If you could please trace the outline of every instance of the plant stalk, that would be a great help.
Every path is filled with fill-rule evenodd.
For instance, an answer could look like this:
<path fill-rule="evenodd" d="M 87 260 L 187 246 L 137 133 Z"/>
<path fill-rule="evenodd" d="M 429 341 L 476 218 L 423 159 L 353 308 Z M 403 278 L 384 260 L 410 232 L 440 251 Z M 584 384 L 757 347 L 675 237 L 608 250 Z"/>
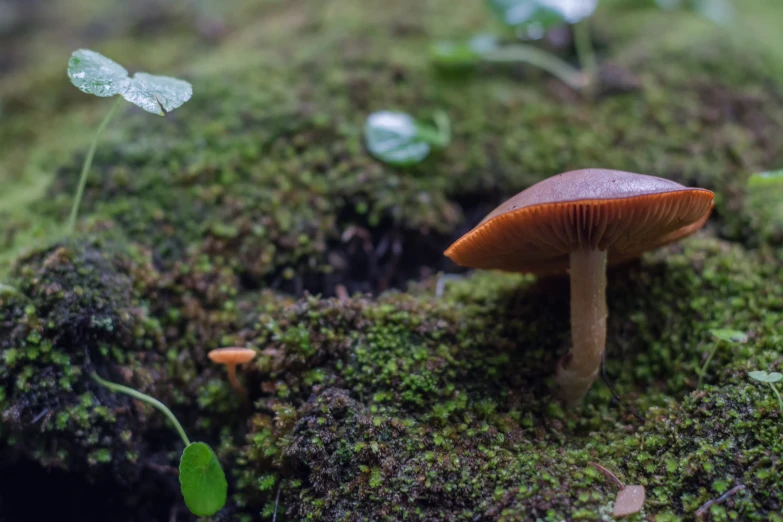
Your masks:
<path fill-rule="evenodd" d="M 779 392 L 774 384 L 775 383 L 770 382 L 769 384 L 775 394 L 776 395 L 781 415 L 783 415 L 783 400 Z"/>
<path fill-rule="evenodd" d="M 600 369 L 606 342 L 606 323 L 608 314 L 606 300 L 606 279 L 607 251 L 593 250 L 588 247 L 573 251 L 570 255 L 571 313 L 571 324 L 572 344 L 571 351 L 562 358 L 559 364 L 556 379 L 560 387 L 560 396 L 569 405 L 576 405 L 591 387 Z"/>
<path fill-rule="evenodd" d="M 538 67 L 548 72 L 576 90 L 582 90 L 585 86 L 583 75 L 579 70 L 552 54 L 532 46 L 521 44 L 515 44 L 502 47 L 496 50 L 487 53 L 482 56 L 485 61 L 502 63 L 509 62 L 524 62 Z"/>
<path fill-rule="evenodd" d="M 573 26 L 574 41 L 575 47 L 579 62 L 583 70 L 587 77 L 587 87 L 591 96 L 594 96 L 598 83 L 598 67 L 596 57 L 592 43 L 589 26 L 589 20 L 586 19 L 579 22 Z"/>
<path fill-rule="evenodd" d="M 701 388 L 703 381 L 705 375 L 708 367 L 717 350 L 724 341 L 718 341 L 715 346 L 710 353 L 702 368 L 700 372 L 698 381 L 697 385 L 697 389 Z"/>
<path fill-rule="evenodd" d="M 97 131 L 93 138 L 90 148 L 83 164 L 79 183 L 67 226 L 67 234 L 72 235 L 75 230 L 76 220 L 86 184 L 88 175 L 97 145 L 98 139 L 109 123 L 123 99 L 122 97 L 118 96 L 116 101 L 99 126 Z"/>
<path fill-rule="evenodd" d="M 184 430 L 172 412 L 162 403 L 156 399 L 131 388 L 102 379 L 94 372 L 90 375 L 95 381 L 113 391 L 123 393 L 135 398 L 152 406 L 160 411 L 169 419 L 176 429 L 186 446 L 190 446 L 190 442 Z"/>

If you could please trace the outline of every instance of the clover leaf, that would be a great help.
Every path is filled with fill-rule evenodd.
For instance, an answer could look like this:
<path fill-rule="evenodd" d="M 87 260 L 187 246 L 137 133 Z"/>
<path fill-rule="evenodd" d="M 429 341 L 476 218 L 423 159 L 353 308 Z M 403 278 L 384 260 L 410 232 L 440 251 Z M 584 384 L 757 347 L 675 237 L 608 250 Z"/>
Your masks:
<path fill-rule="evenodd" d="M 437 127 L 432 127 L 417 121 L 411 116 L 403 112 L 385 111 L 380 111 L 371 114 L 366 121 L 364 130 L 366 147 L 373 156 L 389 164 L 397 166 L 410 166 L 421 162 L 429 155 L 433 147 L 444 147 L 450 142 L 450 126 L 448 118 L 445 113 L 437 112 L 434 118 Z"/>
<path fill-rule="evenodd" d="M 192 85 L 186 81 L 164 76 L 156 76 L 141 72 L 130 78 L 126 69 L 112 60 L 94 51 L 82 49 L 74 52 L 69 62 L 68 75 L 74 85 L 84 92 L 103 97 L 113 96 L 118 94 L 128 101 L 151 113 L 162 115 L 179 107 L 192 97 Z"/>
<path fill-rule="evenodd" d="M 748 335 L 740 331 L 728 329 L 711 329 L 709 331 L 712 336 L 720 341 L 728 343 L 744 343 L 748 341 Z M 718 348 L 721 343 L 719 342 L 714 344 L 708 356 L 699 373 L 697 388 L 701 388 L 703 380 L 706 375 L 707 369 Z"/>
<path fill-rule="evenodd" d="M 661 9 L 668 10 L 682 9 L 691 11 L 718 24 L 729 24 L 734 17 L 734 10 L 729 0 L 654 0 Z"/>
<path fill-rule="evenodd" d="M 769 385 L 777 399 L 780 414 L 783 416 L 783 398 L 774 383 L 780 382 L 783 378 L 783 374 L 778 372 L 752 371 L 748 375 L 753 379 L 759 382 L 765 383 Z"/>
<path fill-rule="evenodd" d="M 783 380 L 783 374 L 777 372 L 755 371 L 751 371 L 748 375 L 753 379 L 759 382 L 768 383 L 775 383 Z"/>
<path fill-rule="evenodd" d="M 129 82 L 128 71 L 123 67 L 112 60 L 94 51 L 82 49 L 74 52 L 69 60 L 68 69 L 68 75 L 72 83 L 83 92 L 101 97 L 107 97 L 119 94 L 125 91 Z"/>
<path fill-rule="evenodd" d="M 584 0 L 577 2 L 570 0 L 487 0 L 487 7 L 506 25 L 524 30 L 532 34 L 540 33 L 556 25 L 565 23 L 570 24 L 575 24 L 591 16 L 597 7 L 598 0 Z"/>
<path fill-rule="evenodd" d="M 717 339 L 728 342 L 733 343 L 745 343 L 748 339 L 748 335 L 743 332 L 735 330 L 727 329 L 711 329 L 710 334 Z"/>
<path fill-rule="evenodd" d="M 186 447 L 182 455 L 179 468 L 180 474 L 179 478 L 182 492 L 186 505 L 192 513 L 198 516 L 210 516 L 217 512 L 225 505 L 227 496 L 227 483 L 225 475 L 216 455 L 207 443 L 195 442 Z"/>

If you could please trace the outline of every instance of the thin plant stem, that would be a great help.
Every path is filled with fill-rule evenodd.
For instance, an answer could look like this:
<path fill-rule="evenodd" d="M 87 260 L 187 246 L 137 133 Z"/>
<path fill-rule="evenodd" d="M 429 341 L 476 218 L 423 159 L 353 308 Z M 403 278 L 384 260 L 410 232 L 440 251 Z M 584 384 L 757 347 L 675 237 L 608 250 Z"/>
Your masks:
<path fill-rule="evenodd" d="M 113 391 L 123 393 L 149 404 L 159 410 L 169 419 L 176 429 L 186 446 L 190 446 L 190 442 L 184 430 L 172 412 L 162 403 L 156 399 L 148 395 L 142 393 L 136 390 L 122 385 L 107 381 L 103 379 L 93 372 L 91 376 L 95 381 Z"/>
<path fill-rule="evenodd" d="M 90 148 L 83 164 L 78 187 L 71 211 L 67 226 L 67 231 L 68 235 L 72 235 L 75 230 L 76 220 L 86 184 L 90 167 L 92 162 L 99 138 L 118 108 L 123 99 L 122 97 L 118 96 L 116 101 L 112 106 L 110 110 L 99 126 L 97 131 L 93 138 Z"/>
<path fill-rule="evenodd" d="M 702 368 L 700 372 L 698 381 L 697 385 L 697 389 L 700 389 L 702 385 L 703 379 L 706 373 L 708 367 L 711 361 L 718 349 L 722 343 L 722 341 L 718 341 L 715 346 L 710 353 Z"/>
<path fill-rule="evenodd" d="M 574 33 L 574 42 L 577 54 L 580 64 L 588 79 L 588 85 L 592 95 L 594 94 L 598 79 L 598 69 L 596 57 L 592 43 L 589 26 L 589 20 L 584 20 L 574 25 L 573 31 Z"/>
<path fill-rule="evenodd" d="M 776 396 L 781 414 L 782 416 L 783 414 L 783 400 L 778 390 L 775 385 L 771 382 L 769 384 Z"/>
<path fill-rule="evenodd" d="M 529 45 L 515 44 L 502 47 L 483 55 L 482 59 L 491 62 L 524 62 L 538 67 L 548 72 L 561 80 L 577 91 L 584 88 L 585 84 L 582 73 L 571 65 L 552 54 Z"/>
<path fill-rule="evenodd" d="M 625 489 L 625 486 L 621 480 L 613 473 L 603 466 L 595 462 L 589 462 L 588 464 L 600 472 L 618 486 L 620 490 Z"/>
<path fill-rule="evenodd" d="M 450 122 L 446 113 L 438 109 L 433 116 L 433 120 L 436 126 L 434 128 L 429 125 L 417 123 L 416 128 L 417 137 L 431 145 L 437 147 L 444 147 L 448 145 L 451 139 L 451 131 Z"/>
<path fill-rule="evenodd" d="M 441 110 L 439 110 L 434 113 L 433 118 L 435 122 L 441 136 L 443 146 L 447 145 L 451 140 L 451 127 L 450 120 L 445 112 Z"/>

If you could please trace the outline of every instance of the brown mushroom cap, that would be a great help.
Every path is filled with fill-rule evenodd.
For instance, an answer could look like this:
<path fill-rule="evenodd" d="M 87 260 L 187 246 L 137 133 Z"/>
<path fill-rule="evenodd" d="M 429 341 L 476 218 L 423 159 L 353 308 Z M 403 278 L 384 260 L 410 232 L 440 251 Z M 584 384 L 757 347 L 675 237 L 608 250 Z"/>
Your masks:
<path fill-rule="evenodd" d="M 208 353 L 208 357 L 214 362 L 220 364 L 243 364 L 248 362 L 256 356 L 256 352 L 253 350 L 248 348 L 234 347 L 230 347 L 226 348 L 221 348 L 212 350 Z"/>
<path fill-rule="evenodd" d="M 539 182 L 503 203 L 488 215 L 473 229 L 451 245 L 445 254 L 459 265 L 475 268 L 538 273 L 563 272 L 569 268 L 569 253 L 580 248 L 608 250 L 608 264 L 618 263 L 639 256 L 644 252 L 677 240 L 699 230 L 708 219 L 713 203 L 714 194 L 709 190 L 685 187 L 672 181 L 656 177 L 619 171 L 600 169 L 586 169 L 560 174 Z"/>

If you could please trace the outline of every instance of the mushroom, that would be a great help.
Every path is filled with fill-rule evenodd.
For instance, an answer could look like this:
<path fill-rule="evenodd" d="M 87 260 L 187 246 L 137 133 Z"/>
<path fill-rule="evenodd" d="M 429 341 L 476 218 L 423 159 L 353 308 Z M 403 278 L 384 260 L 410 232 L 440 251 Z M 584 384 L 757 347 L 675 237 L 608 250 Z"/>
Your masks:
<path fill-rule="evenodd" d="M 607 264 L 615 264 L 638 257 L 644 252 L 678 240 L 700 229 L 707 220 L 713 205 L 714 194 L 709 190 L 685 187 L 667 179 L 626 172 L 601 169 L 584 169 L 560 174 L 537 183 L 503 203 L 446 250 L 445 255 L 461 266 L 483 269 L 493 269 L 542 275 L 570 272 L 572 349 L 559 361 L 556 378 L 562 400 L 571 405 L 577 404 L 590 388 L 599 370 L 605 346 L 607 309 L 605 293 Z"/>
<path fill-rule="evenodd" d="M 252 349 L 239 347 L 229 347 L 211 350 L 207 355 L 214 363 L 226 365 L 229 381 L 234 390 L 242 397 L 247 397 L 247 391 L 238 380 L 236 374 L 236 366 L 250 361 L 256 356 L 256 352 Z"/>

